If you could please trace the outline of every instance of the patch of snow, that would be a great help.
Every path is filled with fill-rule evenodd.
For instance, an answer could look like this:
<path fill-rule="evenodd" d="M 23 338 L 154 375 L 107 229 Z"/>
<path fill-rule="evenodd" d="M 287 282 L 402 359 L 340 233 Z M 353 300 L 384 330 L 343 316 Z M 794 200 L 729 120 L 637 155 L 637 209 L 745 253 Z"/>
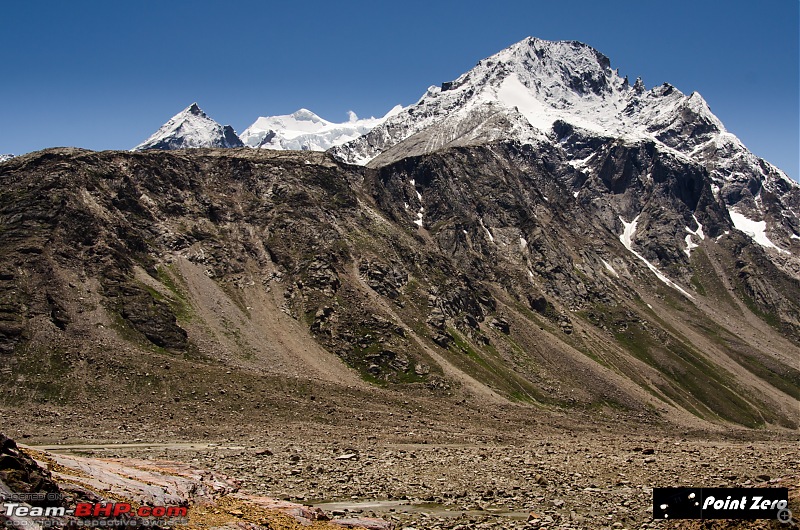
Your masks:
<path fill-rule="evenodd" d="M 715 238 L 715 242 L 719 242 L 720 239 L 726 235 L 729 235 L 730 233 L 730 231 L 726 231 L 722 234 L 721 234 Z"/>
<path fill-rule="evenodd" d="M 687 258 L 691 258 L 691 251 L 696 248 L 698 248 L 698 245 L 693 242 L 692 239 L 692 234 L 688 234 L 685 238 L 686 245 L 686 249 L 684 249 L 685 254 L 686 252 Z"/>
<path fill-rule="evenodd" d="M 575 191 L 573 194 L 574 199 L 575 198 L 578 198 L 580 191 Z"/>
<path fill-rule="evenodd" d="M 419 202 L 420 202 L 420 207 L 417 213 L 417 219 L 413 222 L 421 228 L 423 227 L 423 219 L 424 213 L 423 198 L 420 192 L 416 189 L 415 184 L 416 186 L 415 179 L 410 179 L 410 184 L 413 186 Z"/>
<path fill-rule="evenodd" d="M 520 238 L 519 242 L 521 251 L 523 251 L 524 252 L 527 248 L 528 243 L 526 239 L 524 237 L 520 236 Z"/>
<path fill-rule="evenodd" d="M 488 237 L 492 243 L 496 243 L 493 236 L 489 230 L 484 224 L 481 218 L 479 218 L 479 223 L 480 225 L 486 233 Z"/>
<path fill-rule="evenodd" d="M 702 240 L 705 240 L 705 236 L 703 231 L 703 227 L 701 223 L 697 220 L 696 216 L 693 213 L 692 217 L 696 224 L 698 228 L 692 233 L 697 236 Z M 688 231 L 688 226 L 687 229 Z"/>
<path fill-rule="evenodd" d="M 624 228 L 623 233 L 619 236 L 620 240 L 623 244 L 629 251 L 634 252 L 632 249 L 632 240 L 634 235 L 636 231 L 638 220 L 640 216 L 636 216 L 630 223 L 626 223 L 621 216 L 619 218 L 622 223 Z"/>
<path fill-rule="evenodd" d="M 791 253 L 775 245 L 768 237 L 766 233 L 766 221 L 755 221 L 750 218 L 730 207 L 729 214 L 736 229 L 744 233 L 760 245 L 766 248 L 771 248 L 783 253 L 789 254 Z"/>
<path fill-rule="evenodd" d="M 542 131 L 546 131 L 551 128 L 554 120 L 552 114 L 543 103 L 538 100 L 530 89 L 524 85 L 516 75 L 509 75 L 501 84 L 496 93 L 498 99 L 507 106 L 512 108 L 516 107 L 519 112 L 525 117 L 532 126 Z"/>
<path fill-rule="evenodd" d="M 625 247 L 645 264 L 656 276 L 660 280 L 667 285 L 675 289 L 691 300 L 695 298 L 662 273 L 644 257 L 632 248 L 633 238 L 635 236 L 638 220 L 640 216 L 637 215 L 632 222 L 628 223 L 620 216 L 619 218 L 623 225 L 623 233 L 618 237 Z"/>
<path fill-rule="evenodd" d="M 614 277 L 619 278 L 619 275 L 611 265 L 603 259 L 601 257 L 601 260 L 604 266 Z"/>
<path fill-rule="evenodd" d="M 698 221 L 695 215 L 693 213 L 692 217 L 697 226 L 697 227 L 694 231 L 687 226 L 686 225 L 685 229 L 689 234 L 685 237 L 686 247 L 685 252 L 690 259 L 691 255 L 691 251 L 695 248 L 698 248 L 699 245 L 694 243 L 691 236 L 696 236 L 701 240 L 705 240 L 705 236 L 703 230 L 702 224 Z"/>
<path fill-rule="evenodd" d="M 0 154 L 0 163 L 4 162 L 11 159 L 15 157 L 15 155 L 13 154 Z"/>
<path fill-rule="evenodd" d="M 416 224 L 421 228 L 423 227 L 423 217 L 424 209 L 420 208 L 419 212 L 417 214 L 417 219 L 413 221 Z"/>
<path fill-rule="evenodd" d="M 597 150 L 583 159 L 569 160 L 568 162 L 573 168 L 578 169 L 582 169 L 586 167 L 588 163 L 593 157 L 597 155 Z"/>

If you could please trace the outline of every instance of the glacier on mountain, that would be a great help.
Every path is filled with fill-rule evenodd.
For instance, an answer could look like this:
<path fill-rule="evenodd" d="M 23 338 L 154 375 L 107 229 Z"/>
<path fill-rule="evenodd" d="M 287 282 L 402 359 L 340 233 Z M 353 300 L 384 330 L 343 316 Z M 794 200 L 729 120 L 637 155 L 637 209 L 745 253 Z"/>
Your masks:
<path fill-rule="evenodd" d="M 239 136 L 245 145 L 250 147 L 283 150 L 300 150 L 323 151 L 353 140 L 367 133 L 376 126 L 403 110 L 403 106 L 397 105 L 381 118 L 373 118 L 360 119 L 350 110 L 348 122 L 337 123 L 328 121 L 306 109 L 301 109 L 291 114 L 265 117 L 260 117 Z"/>

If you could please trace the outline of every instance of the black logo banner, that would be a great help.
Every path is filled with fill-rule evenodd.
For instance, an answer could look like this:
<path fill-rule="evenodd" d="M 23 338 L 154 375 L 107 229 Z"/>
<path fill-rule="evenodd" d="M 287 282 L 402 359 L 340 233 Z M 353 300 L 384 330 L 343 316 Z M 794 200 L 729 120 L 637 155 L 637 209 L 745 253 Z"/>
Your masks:
<path fill-rule="evenodd" d="M 771 519 L 782 520 L 791 515 L 788 511 L 788 488 L 653 488 L 653 516 L 655 520 L 684 519 L 740 519 L 744 520 Z"/>

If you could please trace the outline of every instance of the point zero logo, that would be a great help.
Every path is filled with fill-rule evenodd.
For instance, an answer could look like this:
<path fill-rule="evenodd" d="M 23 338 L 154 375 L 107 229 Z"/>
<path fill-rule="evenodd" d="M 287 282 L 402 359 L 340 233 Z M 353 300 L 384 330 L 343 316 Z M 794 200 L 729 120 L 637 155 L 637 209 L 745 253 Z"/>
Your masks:
<path fill-rule="evenodd" d="M 788 511 L 788 488 L 654 488 L 653 493 L 653 519 L 740 519 L 744 520 L 777 519 L 782 521 L 791 515 Z"/>

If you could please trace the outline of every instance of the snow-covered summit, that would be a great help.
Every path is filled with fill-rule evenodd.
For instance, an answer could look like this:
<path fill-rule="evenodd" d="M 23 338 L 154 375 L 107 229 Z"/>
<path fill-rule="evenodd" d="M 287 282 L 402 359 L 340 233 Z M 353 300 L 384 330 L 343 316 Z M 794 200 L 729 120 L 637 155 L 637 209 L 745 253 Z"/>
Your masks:
<path fill-rule="evenodd" d="M 411 136 L 434 125 L 445 125 L 437 134 L 439 140 L 428 144 L 428 150 L 440 149 L 467 132 L 460 125 L 465 120 L 475 122 L 478 115 L 485 119 L 501 112 L 508 122 L 517 124 L 507 139 L 526 141 L 549 136 L 555 122 L 562 121 L 596 134 L 634 141 L 650 139 L 676 149 L 681 148 L 669 141 L 669 132 L 679 126 L 682 119 L 701 117 L 707 123 L 709 132 L 725 133 L 722 123 L 713 115 L 700 94 L 685 95 L 675 88 L 666 84 L 647 91 L 640 78 L 632 85 L 615 70 L 606 56 L 587 45 L 576 41 L 547 41 L 535 38 L 527 38 L 478 63 L 474 68 L 453 81 L 430 87 L 418 102 L 387 120 L 367 137 L 336 150 L 337 155 L 351 163 L 366 163 L 382 152 Z M 520 116 L 527 127 L 518 127 Z M 482 136 L 469 130 L 472 139 Z M 493 136 L 487 127 L 483 134 Z M 484 124 L 478 118 L 477 128 Z"/>
<path fill-rule="evenodd" d="M 222 126 L 204 113 L 197 104 L 194 103 L 173 117 L 146 140 L 134 148 L 135 151 L 150 149 L 165 149 L 169 150 L 190 148 L 221 147 L 225 148 L 242 147 L 242 143 L 231 126 Z"/>
<path fill-rule="evenodd" d="M 301 109 L 291 114 L 265 117 L 260 117 L 242 133 L 241 138 L 245 145 L 250 147 L 283 150 L 304 150 L 323 151 L 355 139 L 367 133 L 373 128 L 404 109 L 398 104 L 384 116 L 380 118 L 359 119 L 352 111 L 348 114 L 348 122 L 336 123 L 325 120 L 307 109 Z"/>
<path fill-rule="evenodd" d="M 0 163 L 4 162 L 11 159 L 15 157 L 15 155 L 11 154 L 0 154 Z"/>
<path fill-rule="evenodd" d="M 701 165 L 708 171 L 712 193 L 733 211 L 747 216 L 754 223 L 765 221 L 775 237 L 787 241 L 800 237 L 800 186 L 775 167 L 751 153 L 736 136 L 728 132 L 699 93 L 686 94 L 666 83 L 648 90 L 640 78 L 632 84 L 615 70 L 606 56 L 585 44 L 573 41 L 552 42 L 534 38 L 527 38 L 479 62 L 476 66 L 453 81 L 430 87 L 417 103 L 388 118 L 365 135 L 332 150 L 335 156 L 348 163 L 382 165 L 409 156 L 420 155 L 451 146 L 483 144 L 499 140 L 558 148 L 574 168 L 582 167 L 585 153 L 577 153 L 561 143 L 561 131 L 578 129 L 583 136 L 632 144 L 653 143 L 658 151 L 685 163 Z"/>

